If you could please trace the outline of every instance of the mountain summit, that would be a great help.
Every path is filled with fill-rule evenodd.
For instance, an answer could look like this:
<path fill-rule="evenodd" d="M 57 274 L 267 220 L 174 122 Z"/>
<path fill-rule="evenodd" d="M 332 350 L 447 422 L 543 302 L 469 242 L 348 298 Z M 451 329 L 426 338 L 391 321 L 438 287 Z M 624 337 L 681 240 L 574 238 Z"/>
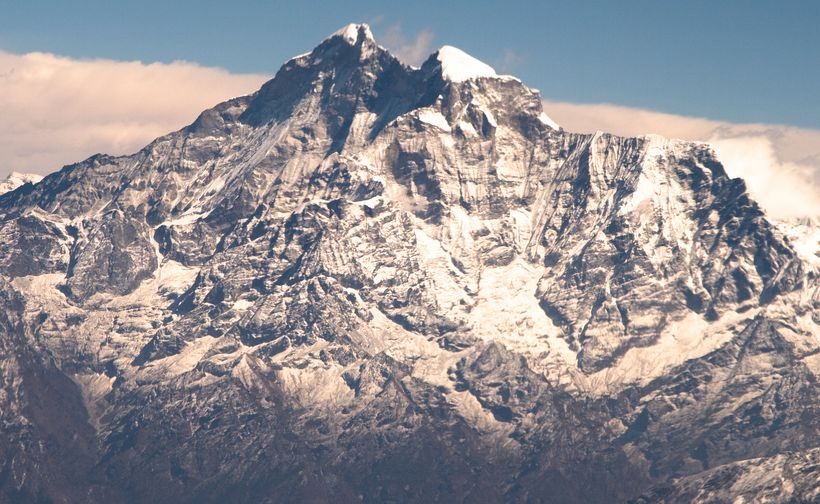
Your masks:
<path fill-rule="evenodd" d="M 26 184 L 34 184 L 38 182 L 42 179 L 42 175 L 12 172 L 4 180 L 0 180 L 0 195 L 13 190 L 17 189 L 17 188 Z"/>
<path fill-rule="evenodd" d="M 0 196 L 0 386 L 0 500 L 112 502 L 475 501 L 573 502 L 732 500 L 810 501 L 818 497 L 820 331 L 818 273 L 748 195 L 742 180 L 729 178 L 709 145 L 648 136 L 633 138 L 565 132 L 544 113 L 538 92 L 447 45 L 415 69 L 377 45 L 367 25 L 349 25 L 285 64 L 260 90 L 205 110 L 191 125 L 159 138 L 129 157 L 98 155 Z"/>

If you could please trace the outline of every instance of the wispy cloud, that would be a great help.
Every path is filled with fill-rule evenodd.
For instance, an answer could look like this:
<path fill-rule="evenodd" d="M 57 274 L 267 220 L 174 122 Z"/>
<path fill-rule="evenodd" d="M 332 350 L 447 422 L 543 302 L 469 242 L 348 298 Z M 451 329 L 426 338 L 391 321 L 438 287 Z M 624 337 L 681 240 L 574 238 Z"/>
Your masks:
<path fill-rule="evenodd" d="M 720 160 L 730 175 L 744 178 L 751 194 L 772 216 L 783 218 L 810 216 L 820 216 L 820 131 L 780 125 L 762 124 L 738 124 L 607 104 L 582 104 L 545 101 L 544 106 L 547 113 L 567 130 L 582 132 L 606 131 L 625 136 L 636 136 L 649 133 L 656 133 L 667 137 L 709 142 L 713 145 Z"/>
<path fill-rule="evenodd" d="M 45 53 L 14 54 L 0 51 L 0 178 L 12 171 L 47 173 L 98 152 L 122 154 L 137 150 L 156 137 L 190 123 L 204 109 L 231 97 L 253 92 L 267 77 L 260 75 L 236 75 L 217 68 L 208 68 L 184 61 L 167 64 L 98 60 L 78 60 Z"/>
<path fill-rule="evenodd" d="M 507 49 L 497 61 L 495 65 L 497 70 L 503 73 L 511 73 L 524 62 L 524 57 L 520 55 L 512 49 Z"/>
<path fill-rule="evenodd" d="M 432 44 L 435 37 L 431 30 L 423 29 L 416 34 L 411 41 L 404 33 L 401 24 L 393 24 L 387 28 L 384 34 L 379 37 L 379 41 L 401 60 L 406 63 L 412 65 L 419 65 L 433 52 L 433 48 Z"/>

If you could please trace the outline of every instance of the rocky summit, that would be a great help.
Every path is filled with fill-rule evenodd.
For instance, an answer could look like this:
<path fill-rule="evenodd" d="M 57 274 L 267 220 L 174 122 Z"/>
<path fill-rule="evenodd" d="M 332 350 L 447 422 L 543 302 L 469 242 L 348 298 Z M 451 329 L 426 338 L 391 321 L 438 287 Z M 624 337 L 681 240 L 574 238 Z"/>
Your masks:
<path fill-rule="evenodd" d="M 0 502 L 178 503 L 231 502 L 818 502 L 820 498 L 820 290 L 817 242 L 801 247 L 750 198 L 742 180 L 728 177 L 710 145 L 648 136 L 635 138 L 566 132 L 545 114 L 538 92 L 447 45 L 417 68 L 406 65 L 376 43 L 367 25 L 350 25 L 324 40 L 311 53 L 292 58 L 256 93 L 226 101 L 202 113 L 193 123 L 127 156 L 98 155 L 0 195 Z"/>

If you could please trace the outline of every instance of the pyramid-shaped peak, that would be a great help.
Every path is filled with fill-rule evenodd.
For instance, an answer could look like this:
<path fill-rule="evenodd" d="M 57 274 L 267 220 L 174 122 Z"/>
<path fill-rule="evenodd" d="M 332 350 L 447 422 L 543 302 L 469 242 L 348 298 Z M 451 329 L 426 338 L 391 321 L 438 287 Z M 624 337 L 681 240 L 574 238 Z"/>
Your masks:
<path fill-rule="evenodd" d="M 352 23 L 343 27 L 332 34 L 327 39 L 331 39 L 335 37 L 339 37 L 353 46 L 361 39 L 368 40 L 372 42 L 375 41 L 371 30 L 368 24 L 362 23 Z"/>
<path fill-rule="evenodd" d="M 481 77 L 497 77 L 495 70 L 490 66 L 483 62 L 471 56 L 465 52 L 453 46 L 445 45 L 438 50 L 436 54 L 436 59 L 440 62 L 442 77 L 453 82 L 458 82 Z"/>

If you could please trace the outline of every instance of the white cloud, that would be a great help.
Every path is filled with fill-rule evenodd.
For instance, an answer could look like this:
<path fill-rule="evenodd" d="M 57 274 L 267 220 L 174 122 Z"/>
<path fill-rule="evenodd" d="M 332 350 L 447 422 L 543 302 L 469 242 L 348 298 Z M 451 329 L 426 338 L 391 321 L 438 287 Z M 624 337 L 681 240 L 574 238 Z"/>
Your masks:
<path fill-rule="evenodd" d="M 599 130 L 626 136 L 637 136 L 648 133 L 656 133 L 667 137 L 709 142 L 713 145 L 720 161 L 731 176 L 744 178 L 751 194 L 770 215 L 780 218 L 820 216 L 820 131 L 780 125 L 758 124 L 735 124 L 702 118 L 682 116 L 608 104 L 580 104 L 545 101 L 544 106 L 549 115 L 569 131 L 592 132 Z"/>
<path fill-rule="evenodd" d="M 719 159 L 734 175 L 742 176 L 746 182 L 748 189 L 767 211 L 776 217 L 820 216 L 820 193 L 817 182 L 820 167 L 780 160 L 772 139 L 766 136 L 738 136 L 730 138 L 715 137 L 711 140 Z"/>
<path fill-rule="evenodd" d="M 424 62 L 429 55 L 433 52 L 432 43 L 435 37 L 431 31 L 424 29 L 418 32 L 412 41 L 407 38 L 404 34 L 400 24 L 394 24 L 389 26 L 384 34 L 378 40 L 403 62 L 412 65 L 419 65 Z"/>
<path fill-rule="evenodd" d="M 236 75 L 217 68 L 208 68 L 184 61 L 167 64 L 98 60 L 78 60 L 44 53 L 12 54 L 0 50 L 0 178 L 13 171 L 45 174 L 95 153 L 125 154 L 139 149 L 156 137 L 179 128 L 193 121 L 201 111 L 228 98 L 254 92 L 267 77 L 259 75 Z"/>

